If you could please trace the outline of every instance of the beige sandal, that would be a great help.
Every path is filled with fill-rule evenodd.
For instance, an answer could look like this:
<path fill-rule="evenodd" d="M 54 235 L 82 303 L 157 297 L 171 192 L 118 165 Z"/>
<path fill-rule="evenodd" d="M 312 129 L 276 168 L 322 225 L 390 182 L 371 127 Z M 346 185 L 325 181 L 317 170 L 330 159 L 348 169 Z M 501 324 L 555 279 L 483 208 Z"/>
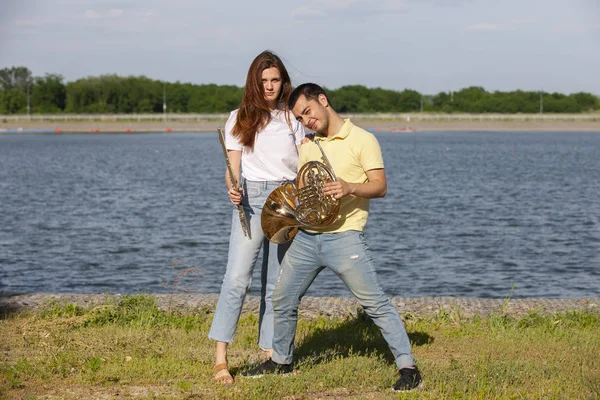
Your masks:
<path fill-rule="evenodd" d="M 229 385 L 233 384 L 234 380 L 230 373 L 229 374 L 227 363 L 223 363 L 215 365 L 216 374 L 215 375 L 215 380 L 220 383 Z"/>

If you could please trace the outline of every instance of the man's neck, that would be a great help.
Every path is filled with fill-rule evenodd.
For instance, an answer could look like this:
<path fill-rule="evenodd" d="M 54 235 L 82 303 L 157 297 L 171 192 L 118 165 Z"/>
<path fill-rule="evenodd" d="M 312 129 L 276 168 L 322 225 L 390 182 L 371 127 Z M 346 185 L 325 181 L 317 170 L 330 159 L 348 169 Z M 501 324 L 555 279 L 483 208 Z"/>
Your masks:
<path fill-rule="evenodd" d="M 331 113 L 330 118 L 329 125 L 325 136 L 328 138 L 335 136 L 341 129 L 345 122 L 336 112 L 332 112 L 334 113 Z"/>

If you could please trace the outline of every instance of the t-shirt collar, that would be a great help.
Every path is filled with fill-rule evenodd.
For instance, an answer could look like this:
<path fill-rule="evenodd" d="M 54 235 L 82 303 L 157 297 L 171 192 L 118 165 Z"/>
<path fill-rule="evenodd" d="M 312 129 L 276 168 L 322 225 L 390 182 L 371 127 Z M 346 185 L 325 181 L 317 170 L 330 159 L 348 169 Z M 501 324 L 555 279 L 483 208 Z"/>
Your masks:
<path fill-rule="evenodd" d="M 343 120 L 345 121 L 345 122 L 339 132 L 333 136 L 329 138 L 327 138 L 321 135 L 317 135 L 320 137 L 324 140 L 330 141 L 335 139 L 337 138 L 341 139 L 345 139 L 347 137 L 351 130 L 354 126 L 352 122 L 351 122 L 349 118 Z"/>

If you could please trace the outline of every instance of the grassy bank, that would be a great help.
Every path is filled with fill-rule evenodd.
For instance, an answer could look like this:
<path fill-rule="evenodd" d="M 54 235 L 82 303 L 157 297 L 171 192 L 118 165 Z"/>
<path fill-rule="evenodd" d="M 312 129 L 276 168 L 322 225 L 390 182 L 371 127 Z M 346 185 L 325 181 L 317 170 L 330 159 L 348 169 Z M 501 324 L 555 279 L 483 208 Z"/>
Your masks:
<path fill-rule="evenodd" d="M 158 310 L 150 296 L 126 296 L 118 302 L 112 301 L 89 310 L 74 306 L 49 305 L 45 312 L 5 315 L 0 321 L 2 360 L 0 364 L 0 391 L 2 398 L 82 398 L 281 399 L 344 398 L 365 399 L 412 398 L 441 399 L 596 399 L 600 397 L 600 315 L 585 312 L 545 315 L 533 313 L 521 318 L 498 315 L 482 318 L 463 318 L 459 313 L 441 313 L 434 317 L 423 318 L 408 314 L 403 315 L 424 380 L 424 386 L 413 393 L 395 394 L 389 388 L 398 376 L 391 355 L 377 328 L 363 315 L 348 319 L 325 318 L 301 319 L 297 339 L 297 373 L 291 376 L 268 376 L 261 379 L 242 379 L 236 375 L 249 363 L 261 360 L 256 345 L 257 317 L 249 313 L 242 316 L 229 361 L 236 379 L 234 387 L 223 387 L 212 382 L 213 342 L 206 339 L 212 316 L 205 308 L 183 314 Z"/>

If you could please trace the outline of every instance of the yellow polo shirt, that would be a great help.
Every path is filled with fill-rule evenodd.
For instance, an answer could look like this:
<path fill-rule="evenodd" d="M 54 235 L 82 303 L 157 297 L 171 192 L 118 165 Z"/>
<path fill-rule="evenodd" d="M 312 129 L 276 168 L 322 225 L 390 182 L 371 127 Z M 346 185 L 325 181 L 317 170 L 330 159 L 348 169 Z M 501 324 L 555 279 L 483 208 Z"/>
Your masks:
<path fill-rule="evenodd" d="M 374 135 L 355 125 L 347 118 L 340 131 L 332 137 L 328 138 L 316 136 L 334 170 L 335 175 L 347 182 L 354 183 L 364 183 L 368 181 L 365 171 L 384 168 L 383 158 L 379 144 Z M 307 230 L 311 232 L 332 233 L 353 230 L 363 231 L 368 218 L 370 201 L 366 198 L 349 195 L 341 198 L 340 213 L 336 222 L 325 228 Z M 299 156 L 299 168 L 309 161 L 319 161 L 325 163 L 318 146 L 312 141 L 301 146 Z"/>

